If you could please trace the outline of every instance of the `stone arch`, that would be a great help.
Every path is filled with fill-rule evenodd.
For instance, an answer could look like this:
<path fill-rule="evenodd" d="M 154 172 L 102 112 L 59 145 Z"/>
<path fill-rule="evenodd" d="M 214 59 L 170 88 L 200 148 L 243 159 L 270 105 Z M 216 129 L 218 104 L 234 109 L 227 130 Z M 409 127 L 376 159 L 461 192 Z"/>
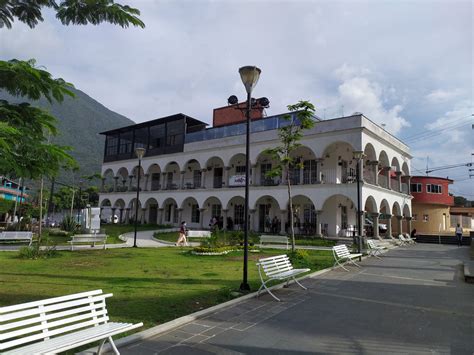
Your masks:
<path fill-rule="evenodd" d="M 129 203 L 127 209 L 128 216 L 126 216 L 126 220 L 125 223 L 135 222 L 135 218 L 137 218 L 137 219 L 139 223 L 142 219 L 142 213 L 143 215 L 142 206 L 143 206 L 141 201 L 136 199 L 137 198 L 132 198 Z M 136 216 L 136 206 L 138 202 L 138 215 Z"/>
<path fill-rule="evenodd" d="M 408 162 L 403 162 L 401 170 L 403 174 L 403 175 L 408 176 L 410 175 L 410 172 L 409 167 L 407 163 Z"/>
<path fill-rule="evenodd" d="M 120 192 L 124 192 L 128 190 L 128 186 L 127 182 L 129 181 L 129 173 L 127 169 L 128 168 L 122 167 L 117 171 L 116 179 L 117 177 L 117 191 Z"/>
<path fill-rule="evenodd" d="M 253 210 L 255 210 L 253 214 L 251 210 L 251 220 L 253 216 L 253 219 L 250 223 L 250 228 L 259 232 L 270 232 L 271 221 L 275 215 L 280 219 L 281 210 L 280 206 L 278 202 L 273 196 L 269 195 L 263 195 L 256 200 Z"/>
<path fill-rule="evenodd" d="M 139 177 L 140 175 L 140 190 L 145 190 L 145 185 L 144 187 L 145 179 L 145 172 L 142 166 L 135 165 L 131 171 L 131 182 L 129 191 L 136 191 L 138 186 L 138 172 L 140 169 Z"/>
<path fill-rule="evenodd" d="M 254 184 L 260 186 L 275 186 L 280 184 L 282 180 L 281 176 L 273 177 L 269 177 L 265 174 L 279 164 L 277 160 L 269 154 L 263 151 L 262 151 L 256 156 L 255 165 L 251 168 L 254 170 L 252 175 L 255 180 Z"/>
<path fill-rule="evenodd" d="M 178 210 L 178 205 L 175 199 L 171 197 L 167 197 L 163 202 L 162 205 L 161 205 L 163 209 L 162 213 L 162 217 L 161 219 L 163 224 L 180 225 L 178 224 L 182 221 L 179 221 Z"/>
<path fill-rule="evenodd" d="M 368 196 L 366 199 L 364 206 L 364 211 L 371 213 L 378 213 L 378 209 L 379 210 L 376 202 L 373 196 Z"/>
<path fill-rule="evenodd" d="M 180 180 L 181 172 L 179 164 L 175 161 L 171 161 L 167 163 L 163 172 L 164 177 L 163 178 L 162 189 L 169 190 L 174 190 L 179 189 L 180 185 Z"/>
<path fill-rule="evenodd" d="M 201 207 L 196 199 L 192 196 L 188 196 L 182 201 L 179 213 L 178 222 L 185 221 L 189 227 L 194 228 L 198 228 L 202 227 L 201 224 L 201 218 L 202 218 L 201 214 L 202 212 Z"/>
<path fill-rule="evenodd" d="M 114 173 L 112 169 L 108 169 L 103 173 L 102 178 L 103 179 L 102 186 L 102 192 L 106 192 L 105 193 L 114 191 L 115 182 L 114 177 L 115 177 Z"/>
<path fill-rule="evenodd" d="M 372 184 L 376 184 L 376 175 L 378 172 L 377 166 L 378 162 L 376 152 L 374 147 L 371 143 L 367 143 L 364 149 L 363 164 L 363 177 L 365 182 Z"/>
<path fill-rule="evenodd" d="M 239 186 L 245 186 L 245 177 L 246 161 L 245 154 L 241 153 L 237 153 L 232 156 L 229 160 L 227 168 L 228 168 L 228 186 L 234 187 Z"/>
<path fill-rule="evenodd" d="M 384 214 L 391 214 L 391 210 L 390 205 L 386 199 L 383 199 L 380 204 L 380 206 L 379 213 Z"/>
<path fill-rule="evenodd" d="M 244 197 L 240 196 L 233 196 L 228 202 L 226 208 L 228 210 L 227 214 L 231 219 L 231 224 L 227 223 L 228 229 L 233 230 L 243 230 L 245 223 L 244 224 L 245 211 L 244 213 L 245 207 L 245 201 Z"/>
<path fill-rule="evenodd" d="M 109 199 L 107 199 L 107 198 L 103 200 L 100 205 L 101 208 L 109 207 L 109 209 L 112 205 Z"/>
<path fill-rule="evenodd" d="M 145 179 L 144 188 L 144 190 L 149 191 L 156 191 L 161 189 L 161 183 L 162 171 L 160 165 L 156 163 L 152 163 L 148 168 L 146 173 L 147 175 Z"/>
<path fill-rule="evenodd" d="M 323 152 L 321 164 L 321 178 L 323 183 L 338 184 L 348 182 L 349 178 L 353 178 L 355 175 L 356 162 L 353 158 L 354 147 L 349 142 L 341 141 L 335 141 L 326 146 Z"/>
<path fill-rule="evenodd" d="M 204 228 L 207 228 L 212 217 L 216 217 L 219 224 L 219 228 L 222 228 L 224 224 L 223 217 L 223 205 L 220 199 L 214 196 L 209 196 L 202 204 L 202 216 L 203 220 Z"/>
<path fill-rule="evenodd" d="M 205 173 L 204 180 L 204 184 L 205 188 L 222 188 L 223 184 L 225 183 L 224 178 L 224 171 L 225 167 L 224 162 L 222 158 L 217 156 L 213 156 L 208 159 L 205 164 L 203 170 L 204 175 Z"/>
<path fill-rule="evenodd" d="M 377 157 L 376 152 L 374 147 L 371 143 L 367 143 L 365 146 L 364 151 L 364 162 L 368 162 L 377 161 Z"/>
<path fill-rule="evenodd" d="M 183 166 L 183 170 L 181 171 L 183 182 L 183 187 L 189 189 L 201 188 L 201 177 L 202 171 L 201 166 L 198 160 L 194 159 L 189 159 Z"/>
<path fill-rule="evenodd" d="M 392 209 L 392 216 L 391 220 L 392 228 L 392 234 L 396 236 L 398 236 L 401 232 L 402 234 L 402 211 L 398 202 L 396 200 L 393 204 Z"/>
<path fill-rule="evenodd" d="M 159 206 L 158 201 L 154 198 L 148 198 L 145 203 L 144 206 L 145 223 L 154 224 L 158 224 L 158 212 Z"/>
<path fill-rule="evenodd" d="M 322 234 L 326 236 L 337 237 L 352 237 L 357 223 L 356 205 L 350 197 L 342 194 L 335 194 L 330 196 L 324 201 L 321 216 L 321 224 Z"/>
<path fill-rule="evenodd" d="M 382 150 L 379 155 L 378 166 L 378 184 L 384 188 L 388 188 L 389 184 L 390 174 L 390 162 L 387 153 L 383 150 Z"/>
<path fill-rule="evenodd" d="M 411 211 L 409 205 L 405 203 L 403 207 L 402 214 L 405 217 L 411 217 Z"/>
<path fill-rule="evenodd" d="M 294 221 L 294 227 L 295 233 L 299 234 L 308 235 L 315 235 L 316 233 L 317 216 L 316 213 L 315 205 L 312 200 L 308 196 L 304 195 L 296 195 L 292 197 Z M 286 207 L 288 212 L 286 217 L 288 226 L 289 226 L 289 200 Z"/>
<path fill-rule="evenodd" d="M 316 183 L 317 179 L 316 175 L 317 171 L 316 166 L 316 156 L 313 150 L 307 146 L 301 145 L 291 153 L 291 156 L 294 160 L 296 164 L 290 171 L 290 177 L 292 185 L 309 184 Z"/>
<path fill-rule="evenodd" d="M 391 229 L 388 226 L 392 223 L 391 221 L 392 217 L 391 213 L 391 209 L 390 205 L 386 199 L 383 199 L 380 204 L 378 225 L 379 227 L 379 232 L 386 233 L 387 231 L 389 234 Z"/>
<path fill-rule="evenodd" d="M 113 214 L 112 219 L 113 224 L 114 223 L 124 223 L 125 216 L 126 210 L 126 205 L 124 200 L 120 198 L 114 202 L 112 209 L 111 209 Z M 117 218 L 113 217 L 113 216 L 117 216 Z"/>

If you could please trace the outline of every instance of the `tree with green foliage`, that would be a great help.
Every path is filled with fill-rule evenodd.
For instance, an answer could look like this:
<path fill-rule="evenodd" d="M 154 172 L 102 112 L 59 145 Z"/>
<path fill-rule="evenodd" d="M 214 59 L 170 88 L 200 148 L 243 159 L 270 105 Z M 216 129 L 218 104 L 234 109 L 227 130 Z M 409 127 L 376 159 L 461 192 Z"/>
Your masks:
<path fill-rule="evenodd" d="M 293 213 L 292 196 L 290 172 L 292 167 L 302 168 L 303 162 L 299 162 L 291 155 L 297 148 L 301 146 L 300 141 L 303 136 L 304 131 L 312 128 L 315 124 L 314 117 L 315 108 L 313 104 L 308 101 L 299 101 L 298 103 L 286 106 L 290 113 L 282 116 L 288 123 L 281 126 L 278 130 L 278 134 L 281 144 L 273 148 L 267 148 L 264 152 L 272 157 L 278 163 L 266 174 L 268 178 L 281 176 L 284 172 L 287 186 L 289 205 L 289 209 L 292 252 L 295 252 L 294 218 Z"/>
<path fill-rule="evenodd" d="M 50 143 L 49 138 L 57 134 L 56 127 L 56 119 L 46 111 L 32 106 L 27 103 L 14 104 L 4 100 L 0 100 L 0 164 L 2 171 L 12 176 L 34 179 L 44 176 L 55 176 L 61 168 L 74 166 L 74 159 L 67 153 L 70 148 Z M 0 28 L 5 27 L 11 29 L 15 20 L 22 22 L 33 28 L 39 23 L 43 21 L 42 11 L 49 8 L 56 12 L 56 17 L 65 25 L 76 24 L 74 25 L 98 24 L 106 22 L 118 25 L 125 28 L 131 25 L 143 28 L 145 24 L 138 18 L 140 14 L 139 10 L 125 5 L 116 4 L 113 0 L 65 0 L 61 1 L 47 0 L 5 0 L 0 2 Z M 60 78 L 53 78 L 50 73 L 37 67 L 34 59 L 25 61 L 15 59 L 8 61 L 0 61 L 0 89 L 14 96 L 34 100 L 44 97 L 50 102 L 62 102 L 65 95 L 75 97 L 70 90 L 73 85 Z"/>
<path fill-rule="evenodd" d="M 48 137 L 56 135 L 56 119 L 44 110 L 31 106 L 27 103 L 13 104 L 5 100 L 0 100 L 0 165 L 3 171 L 13 176 L 35 179 L 42 175 L 53 176 L 65 165 L 69 166 L 73 164 L 73 159 L 67 152 L 68 148 L 49 143 Z M 47 8 L 54 10 L 58 19 L 65 25 L 73 24 L 84 25 L 89 23 L 96 25 L 102 22 L 107 22 L 124 27 L 132 26 L 144 27 L 143 22 L 138 18 L 139 10 L 125 5 L 116 4 L 111 0 L 98 0 L 94 1 L 76 0 L 65 0 L 60 2 L 51 0 L 35 0 L 29 1 L 8 0 L 0 2 L 0 27 L 12 28 L 15 19 L 33 28 L 43 19 L 42 11 Z M 60 78 L 53 78 L 50 73 L 37 67 L 35 60 L 22 61 L 14 59 L 9 61 L 0 61 L 0 90 L 4 90 L 14 96 L 35 100 L 45 97 L 50 103 L 54 101 L 62 102 L 66 95 L 73 97 L 75 95 L 70 90 L 71 84 Z"/>

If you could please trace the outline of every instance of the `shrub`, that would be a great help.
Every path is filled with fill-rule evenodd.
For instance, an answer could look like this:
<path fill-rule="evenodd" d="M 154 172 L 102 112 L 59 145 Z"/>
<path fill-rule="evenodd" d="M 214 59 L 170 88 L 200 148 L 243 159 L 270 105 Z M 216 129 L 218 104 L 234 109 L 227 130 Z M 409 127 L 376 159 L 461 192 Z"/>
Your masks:
<path fill-rule="evenodd" d="M 56 256 L 57 254 L 56 247 L 54 246 L 49 246 L 43 249 L 40 249 L 39 246 L 25 246 L 20 248 L 18 258 L 35 260 L 38 259 L 45 259 Z"/>
<path fill-rule="evenodd" d="M 309 255 L 307 251 L 303 249 L 298 249 L 293 252 L 289 253 L 288 255 L 292 264 L 294 265 L 310 267 Z"/>
<path fill-rule="evenodd" d="M 70 234 L 67 231 L 56 228 L 51 228 L 50 230 L 49 228 L 48 234 L 51 236 L 62 236 L 66 237 Z"/>
<path fill-rule="evenodd" d="M 78 228 L 78 226 L 75 220 L 72 216 L 65 216 L 61 224 L 61 228 L 65 231 L 73 233 L 75 233 Z"/>

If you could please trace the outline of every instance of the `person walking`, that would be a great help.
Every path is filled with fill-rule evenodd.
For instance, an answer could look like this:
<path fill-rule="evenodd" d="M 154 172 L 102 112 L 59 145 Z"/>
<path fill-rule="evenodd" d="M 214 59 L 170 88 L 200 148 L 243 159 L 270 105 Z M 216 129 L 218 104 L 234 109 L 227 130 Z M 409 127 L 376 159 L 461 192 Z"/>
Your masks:
<path fill-rule="evenodd" d="M 463 230 L 459 223 L 458 223 L 456 228 L 455 231 L 456 236 L 458 241 L 458 246 L 462 246 L 462 238 Z"/>
<path fill-rule="evenodd" d="M 179 236 L 177 241 L 175 245 L 179 247 L 182 242 L 183 244 L 183 246 L 187 246 L 187 237 L 186 239 L 187 231 L 186 222 L 184 221 L 182 221 L 180 227 Z"/>

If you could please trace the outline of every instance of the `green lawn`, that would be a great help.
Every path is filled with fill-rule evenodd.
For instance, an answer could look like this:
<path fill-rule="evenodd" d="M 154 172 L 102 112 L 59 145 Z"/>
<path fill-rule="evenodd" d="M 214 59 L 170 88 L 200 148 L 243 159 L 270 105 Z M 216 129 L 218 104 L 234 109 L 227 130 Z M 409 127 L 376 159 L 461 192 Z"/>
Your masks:
<path fill-rule="evenodd" d="M 58 256 L 48 259 L 30 260 L 18 259 L 17 253 L 7 252 L 0 253 L 0 306 L 15 304 L 90 290 L 100 289 L 115 296 L 107 300 L 111 320 L 127 322 L 143 322 L 147 328 L 231 299 L 230 293 L 239 287 L 242 276 L 242 252 L 234 252 L 224 256 L 203 257 L 190 255 L 185 248 L 133 248 L 69 252 L 58 252 Z M 333 262 L 331 253 L 326 251 L 308 251 L 308 262 L 313 271 L 331 266 Z M 265 250 L 262 254 L 249 254 L 249 280 L 252 290 L 258 289 L 259 285 L 258 275 L 255 263 L 258 258 L 279 254 L 282 250 Z"/>
<path fill-rule="evenodd" d="M 108 237 L 107 240 L 107 244 L 120 244 L 125 242 L 118 238 L 122 234 L 134 231 L 134 225 L 112 224 L 103 224 L 101 228 Z M 65 245 L 69 245 L 68 241 L 72 239 L 68 236 L 63 236 L 49 235 L 47 228 L 43 234 L 43 244 L 50 243 L 48 244 Z M 155 224 L 145 225 L 138 225 L 137 228 L 138 231 L 151 230 L 156 230 L 162 228 L 169 228 L 165 226 L 158 226 Z"/>

